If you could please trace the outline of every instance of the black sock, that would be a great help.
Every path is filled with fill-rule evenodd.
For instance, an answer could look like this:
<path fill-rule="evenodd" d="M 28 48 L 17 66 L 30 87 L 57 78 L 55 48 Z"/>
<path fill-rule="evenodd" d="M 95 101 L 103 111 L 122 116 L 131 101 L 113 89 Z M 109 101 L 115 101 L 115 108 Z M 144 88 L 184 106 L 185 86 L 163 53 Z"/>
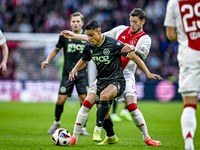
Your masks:
<path fill-rule="evenodd" d="M 111 117 L 110 119 L 110 115 L 109 118 L 104 120 L 103 127 L 105 130 L 107 134 L 107 136 L 111 136 L 115 135 L 113 127 L 113 123 Z"/>
<path fill-rule="evenodd" d="M 100 104 L 97 110 L 97 114 L 96 112 L 97 117 L 96 124 L 98 127 L 102 127 L 104 120 L 109 108 L 109 101 L 104 101 L 100 100 L 100 102 L 99 100 Z"/>
<path fill-rule="evenodd" d="M 60 117 L 63 111 L 63 106 L 65 105 L 60 105 L 56 104 L 55 113 L 55 120 L 58 121 L 60 120 Z"/>
<path fill-rule="evenodd" d="M 115 99 L 113 99 L 113 113 L 117 113 L 116 112 L 117 103 Z"/>

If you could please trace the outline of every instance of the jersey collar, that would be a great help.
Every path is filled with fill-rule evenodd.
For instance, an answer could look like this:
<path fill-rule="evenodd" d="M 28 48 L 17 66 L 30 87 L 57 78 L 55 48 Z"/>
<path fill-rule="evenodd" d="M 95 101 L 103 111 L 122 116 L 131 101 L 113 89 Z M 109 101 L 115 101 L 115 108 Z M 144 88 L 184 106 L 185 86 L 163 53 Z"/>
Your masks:
<path fill-rule="evenodd" d="M 131 28 L 130 26 L 128 33 L 130 36 L 137 37 L 142 35 L 143 33 L 144 35 L 144 31 L 142 30 L 143 31 L 137 34 L 132 34 L 131 29 Z"/>

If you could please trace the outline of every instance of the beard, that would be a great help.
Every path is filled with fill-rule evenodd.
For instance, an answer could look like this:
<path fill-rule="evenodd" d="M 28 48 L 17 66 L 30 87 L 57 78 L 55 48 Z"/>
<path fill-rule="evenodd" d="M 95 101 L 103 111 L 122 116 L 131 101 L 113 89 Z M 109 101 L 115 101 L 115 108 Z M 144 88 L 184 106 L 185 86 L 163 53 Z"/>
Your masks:
<path fill-rule="evenodd" d="M 132 34 L 136 34 L 137 32 L 141 30 L 141 26 L 134 32 L 132 32 Z"/>

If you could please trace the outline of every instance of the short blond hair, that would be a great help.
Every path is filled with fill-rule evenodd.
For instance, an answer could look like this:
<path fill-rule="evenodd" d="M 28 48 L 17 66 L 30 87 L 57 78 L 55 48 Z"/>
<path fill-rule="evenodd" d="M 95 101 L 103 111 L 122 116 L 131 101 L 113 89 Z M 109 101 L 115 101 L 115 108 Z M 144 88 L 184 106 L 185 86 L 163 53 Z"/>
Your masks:
<path fill-rule="evenodd" d="M 71 18 L 75 16 L 80 16 L 82 21 L 84 22 L 84 17 L 80 12 L 76 12 L 70 15 L 70 20 L 71 22 Z"/>

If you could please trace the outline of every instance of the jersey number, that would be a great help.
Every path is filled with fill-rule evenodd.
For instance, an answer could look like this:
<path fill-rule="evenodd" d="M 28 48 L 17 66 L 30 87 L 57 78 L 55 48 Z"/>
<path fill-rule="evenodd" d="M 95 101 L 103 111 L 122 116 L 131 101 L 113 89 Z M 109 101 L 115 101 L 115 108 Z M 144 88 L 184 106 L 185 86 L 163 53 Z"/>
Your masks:
<path fill-rule="evenodd" d="M 188 46 L 193 49 L 196 50 L 200 51 L 199 49 L 200 37 L 200 4 L 199 0 L 189 1 L 187 2 L 183 1 L 179 1 L 180 10 L 183 26 L 185 31 L 188 36 Z"/>

